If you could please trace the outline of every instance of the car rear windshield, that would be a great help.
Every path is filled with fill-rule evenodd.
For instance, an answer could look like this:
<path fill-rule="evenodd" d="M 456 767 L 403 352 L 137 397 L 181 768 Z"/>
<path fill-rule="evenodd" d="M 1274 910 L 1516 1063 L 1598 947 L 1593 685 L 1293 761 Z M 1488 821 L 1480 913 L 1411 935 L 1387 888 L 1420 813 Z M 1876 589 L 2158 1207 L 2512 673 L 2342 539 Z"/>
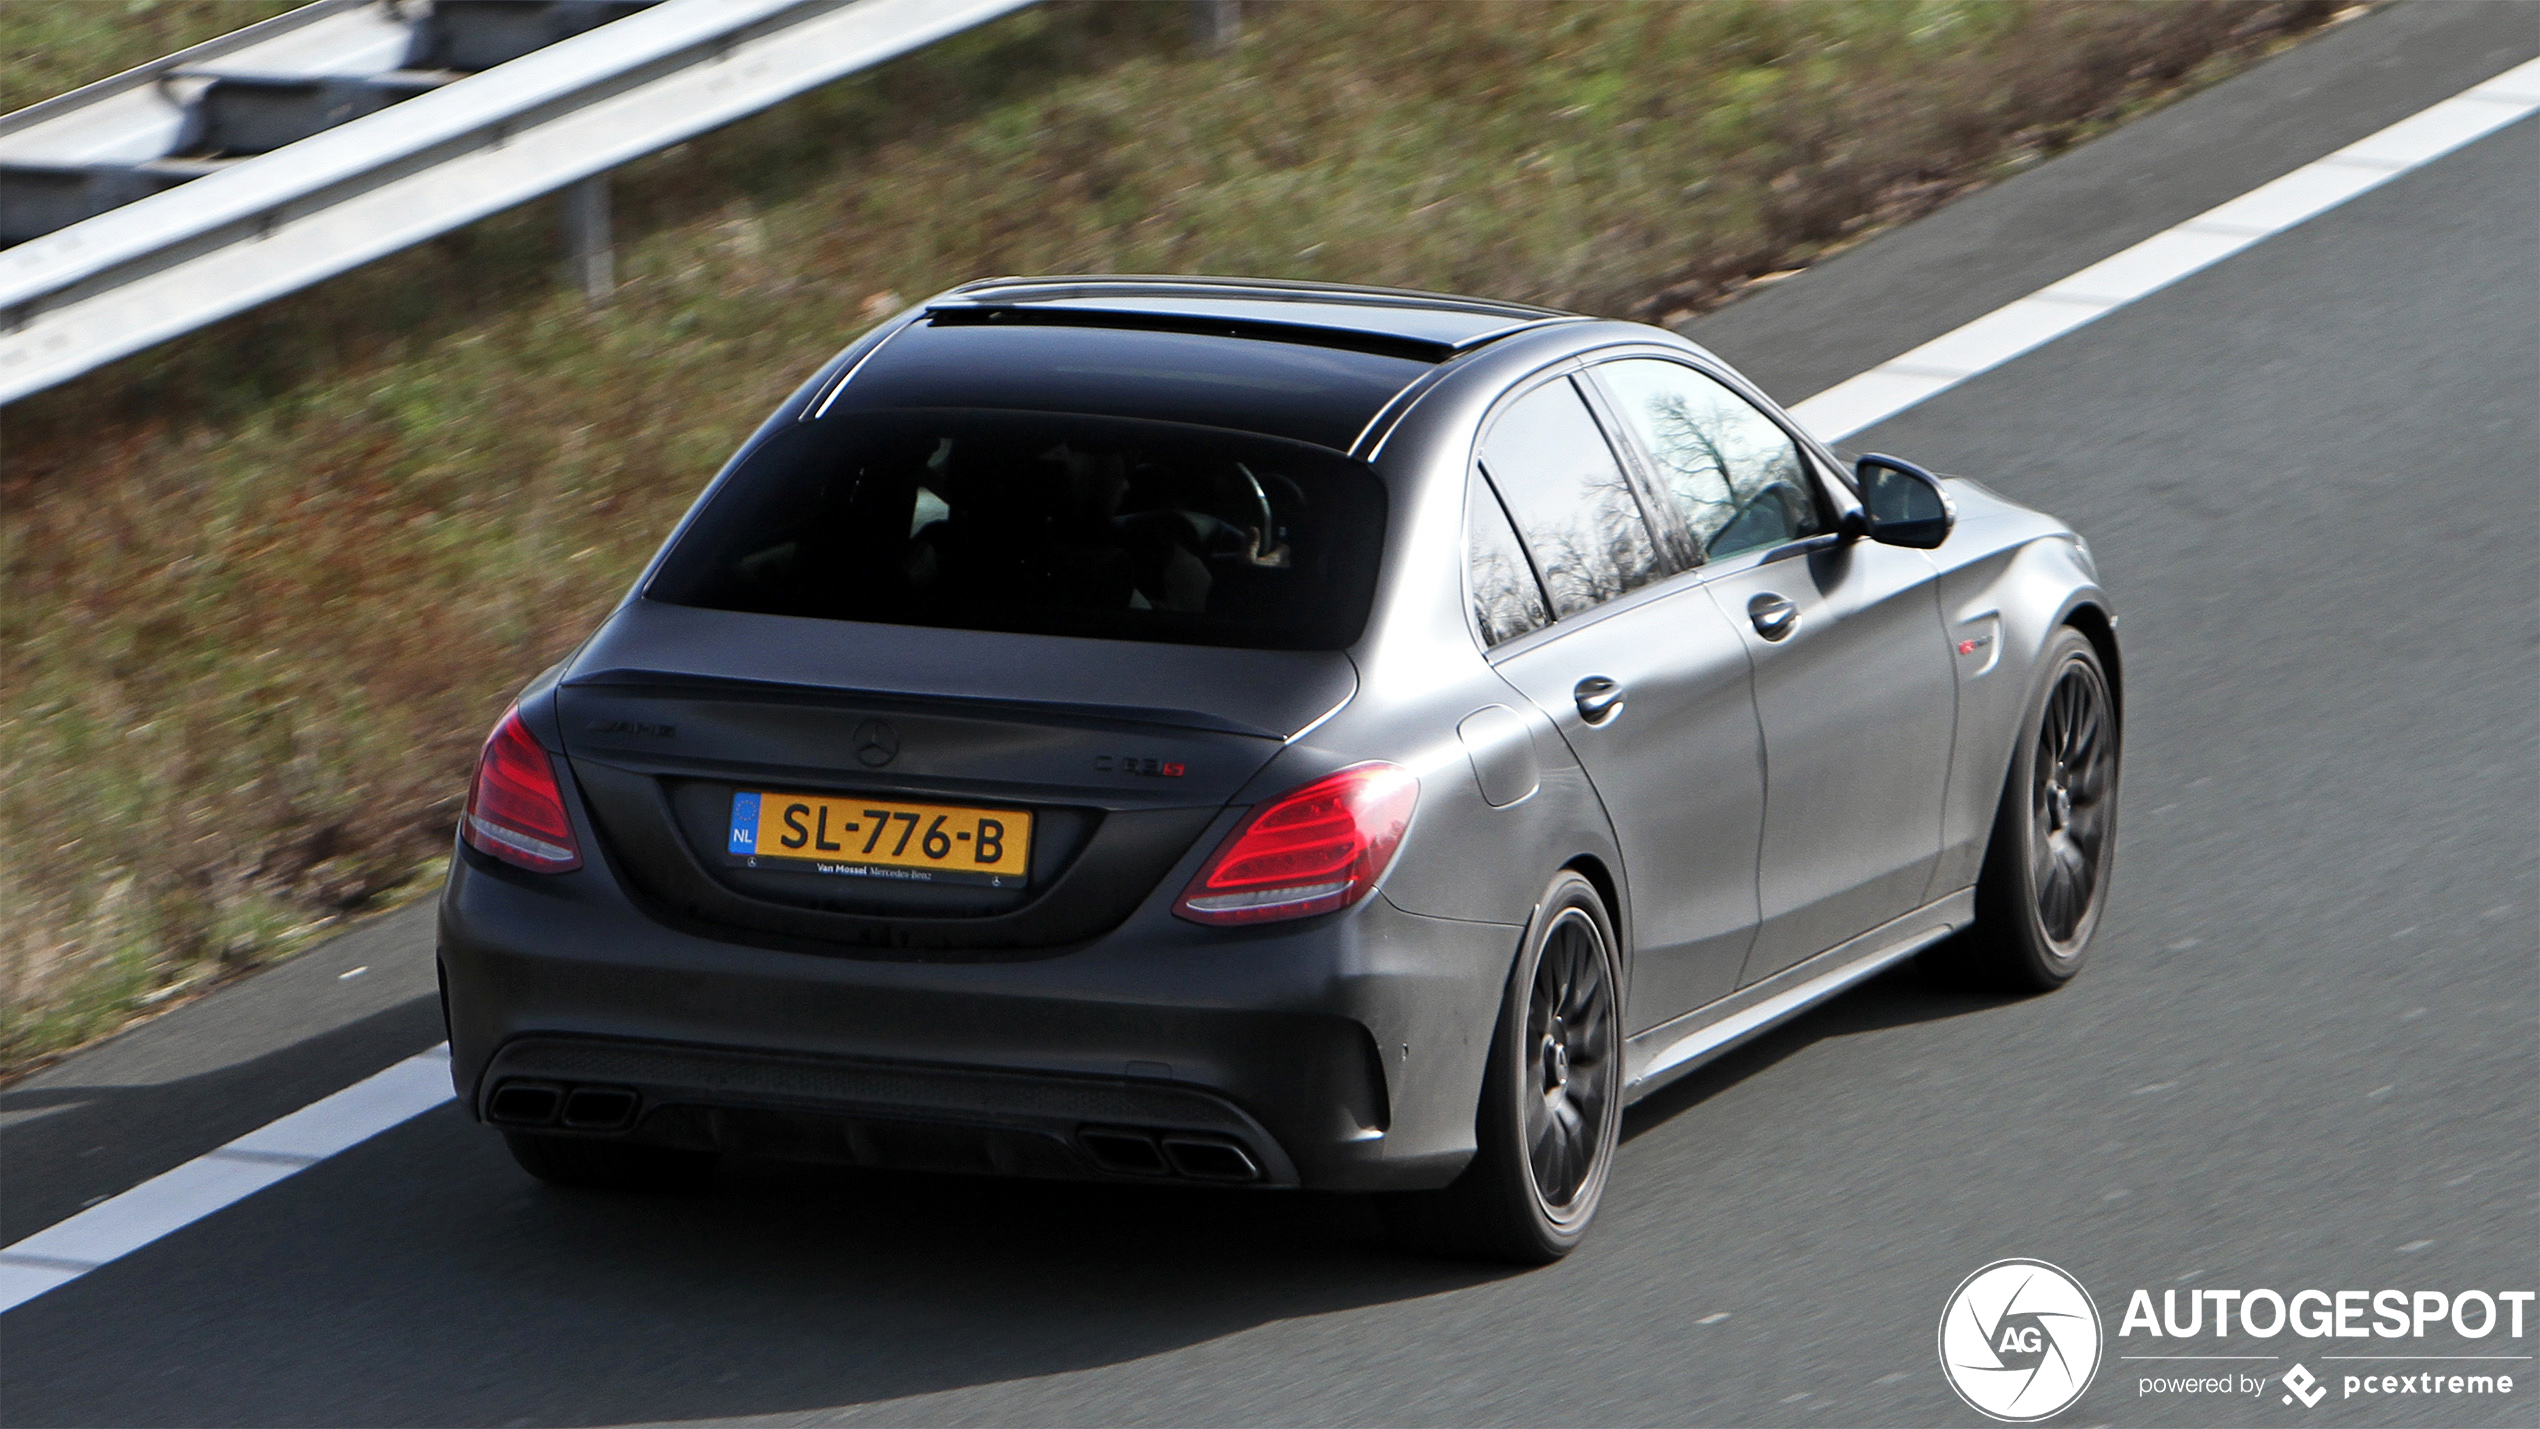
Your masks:
<path fill-rule="evenodd" d="M 1357 640 L 1372 596 L 1385 511 L 1382 483 L 1362 464 L 1310 445 L 1198 426 L 1062 414 L 941 408 L 849 412 L 783 429 L 734 471 L 668 553 L 645 594 L 676 605 L 789 616 L 1265 649 L 1339 649 Z"/>

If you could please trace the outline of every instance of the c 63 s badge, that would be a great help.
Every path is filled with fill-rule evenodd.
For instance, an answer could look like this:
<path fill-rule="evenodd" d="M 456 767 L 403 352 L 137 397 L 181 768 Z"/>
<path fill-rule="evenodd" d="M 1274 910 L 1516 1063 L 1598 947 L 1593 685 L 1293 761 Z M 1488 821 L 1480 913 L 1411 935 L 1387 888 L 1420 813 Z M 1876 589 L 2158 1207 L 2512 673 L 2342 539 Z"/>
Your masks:
<path fill-rule="evenodd" d="M 2069 1274 L 2044 1261 L 2008 1258 L 1988 1265 L 1964 1280 L 1948 1300 L 1939 1327 L 1939 1355 L 1947 1382 L 1969 1406 L 1993 1419 L 2026 1423 L 2047 1418 L 2074 1404 L 2089 1387 L 2102 1356 L 2101 1324 L 2091 1297 Z"/>

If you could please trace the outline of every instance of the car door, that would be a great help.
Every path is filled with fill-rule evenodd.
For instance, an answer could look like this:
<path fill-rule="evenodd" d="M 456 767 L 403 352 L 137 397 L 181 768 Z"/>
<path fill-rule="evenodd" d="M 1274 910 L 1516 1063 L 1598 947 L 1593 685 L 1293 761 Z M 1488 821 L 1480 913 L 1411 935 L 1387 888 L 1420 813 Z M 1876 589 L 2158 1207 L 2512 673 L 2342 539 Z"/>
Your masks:
<path fill-rule="evenodd" d="M 1702 561 L 1703 585 L 1747 649 L 1766 756 L 1766 793 L 1758 874 L 1760 926 L 1739 985 L 1754 982 L 1914 909 L 1923 899 L 1936 863 L 1955 720 L 1955 680 L 1937 600 L 1934 563 L 1925 552 L 1830 536 L 1833 515 L 1821 467 L 1778 421 L 1729 385 L 1683 361 L 1629 356 L 1596 365 L 1592 375 L 1673 510 L 1680 534 Z"/>
<path fill-rule="evenodd" d="M 1621 848 L 1633 943 L 1628 1012 L 1633 1031 L 1644 1029 L 1734 990 L 1756 922 L 1755 858 L 1763 811 L 1762 753 L 1741 637 L 1697 585 L 1682 578 L 1646 517 L 1640 496 L 1572 379 L 1554 376 L 1504 406 L 1485 434 L 1468 502 L 1468 558 L 1476 623 L 1501 675 L 1552 719 L 1602 799 Z"/>

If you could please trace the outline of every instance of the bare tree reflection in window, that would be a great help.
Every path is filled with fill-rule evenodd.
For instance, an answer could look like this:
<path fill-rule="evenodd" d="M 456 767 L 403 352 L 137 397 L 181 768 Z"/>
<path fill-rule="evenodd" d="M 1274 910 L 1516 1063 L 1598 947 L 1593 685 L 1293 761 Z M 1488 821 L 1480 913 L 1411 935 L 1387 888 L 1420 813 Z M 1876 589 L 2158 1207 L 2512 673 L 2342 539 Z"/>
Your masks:
<path fill-rule="evenodd" d="M 1651 456 L 1683 522 L 1704 555 L 1717 557 L 1814 533 L 1820 526 L 1796 444 L 1778 425 L 1742 397 L 1691 367 L 1671 361 L 1635 358 L 1606 363 L 1597 370 L 1624 417 Z"/>
<path fill-rule="evenodd" d="M 1610 470 L 1583 481 L 1584 502 L 1574 508 L 1574 520 L 1529 533 L 1529 545 L 1541 565 L 1556 613 L 1567 616 L 1588 609 L 1659 579 L 1665 572 L 1633 491 L 1619 470 Z"/>
<path fill-rule="evenodd" d="M 1648 404 L 1650 443 L 1662 480 L 1678 502 L 1679 510 L 1698 546 L 1703 544 L 1732 518 L 1738 505 L 1730 459 L 1719 443 L 1714 426 L 1699 419 L 1685 393 L 1667 391 Z"/>
<path fill-rule="evenodd" d="M 1475 614 L 1486 644 L 1495 645 L 1538 628 L 1544 623 L 1542 603 L 1530 573 L 1520 571 L 1505 556 L 1491 556 L 1477 561 L 1473 574 Z"/>
<path fill-rule="evenodd" d="M 1496 423 L 1486 439 L 1482 462 L 1533 558 L 1555 617 L 1567 618 L 1659 578 L 1668 572 L 1634 492 L 1604 434 L 1574 387 L 1565 379 L 1545 383 L 1519 399 Z"/>
<path fill-rule="evenodd" d="M 1551 618 L 1542 593 L 1499 500 L 1477 474 L 1469 491 L 1468 581 L 1471 588 L 1474 618 L 1486 645 L 1494 646 L 1547 625 Z"/>

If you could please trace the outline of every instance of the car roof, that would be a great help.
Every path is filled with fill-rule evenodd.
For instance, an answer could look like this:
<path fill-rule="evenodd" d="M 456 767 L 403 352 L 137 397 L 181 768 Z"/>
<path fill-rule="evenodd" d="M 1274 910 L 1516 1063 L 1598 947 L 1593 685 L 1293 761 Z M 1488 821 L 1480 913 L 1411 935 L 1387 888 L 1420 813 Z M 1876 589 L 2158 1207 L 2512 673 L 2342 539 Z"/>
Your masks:
<path fill-rule="evenodd" d="M 1064 277 L 990 280 L 953 290 L 931 302 L 855 365 L 810 413 L 924 407 L 1024 409 L 1160 420 L 1255 432 L 1346 452 L 1389 402 L 1437 365 L 1523 329 L 1583 319 L 1542 307 L 1405 291 L 1250 279 Z"/>

